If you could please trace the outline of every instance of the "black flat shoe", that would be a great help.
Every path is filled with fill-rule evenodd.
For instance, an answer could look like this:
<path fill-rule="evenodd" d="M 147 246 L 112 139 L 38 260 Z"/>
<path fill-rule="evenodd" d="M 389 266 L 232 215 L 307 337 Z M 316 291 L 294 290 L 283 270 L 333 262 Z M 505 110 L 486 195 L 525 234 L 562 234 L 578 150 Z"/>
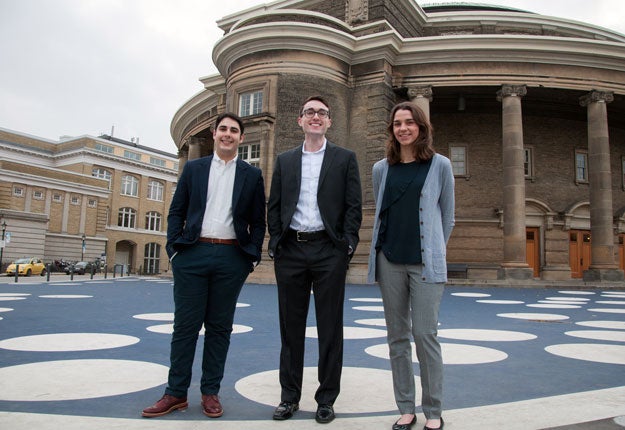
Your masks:
<path fill-rule="evenodd" d="M 331 422 L 335 418 L 335 414 L 332 405 L 324 404 L 318 406 L 315 418 L 316 421 L 323 424 Z"/>
<path fill-rule="evenodd" d="M 295 412 L 300 408 L 298 403 L 282 401 L 275 410 L 273 416 L 273 420 L 286 420 L 292 417 L 294 412 Z"/>
<path fill-rule="evenodd" d="M 424 426 L 423 430 L 443 430 L 444 426 L 444 422 L 442 416 L 440 419 L 440 427 L 436 428 L 432 428 L 425 426 Z"/>
<path fill-rule="evenodd" d="M 410 423 L 404 424 L 398 424 L 398 422 L 397 422 L 392 426 L 392 430 L 408 430 L 412 428 L 416 423 L 417 419 L 416 415 L 414 415 L 412 420 Z"/>

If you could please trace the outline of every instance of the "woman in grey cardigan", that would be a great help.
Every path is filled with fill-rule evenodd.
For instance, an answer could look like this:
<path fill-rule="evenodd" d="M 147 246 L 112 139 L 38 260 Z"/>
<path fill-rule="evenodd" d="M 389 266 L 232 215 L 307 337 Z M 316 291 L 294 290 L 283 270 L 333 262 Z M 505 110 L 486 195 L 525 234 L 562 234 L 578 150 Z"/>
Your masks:
<path fill-rule="evenodd" d="M 389 138 L 386 145 L 386 158 L 373 165 L 373 186 L 376 209 L 369 263 L 368 282 L 379 282 L 383 300 L 395 397 L 401 416 L 392 427 L 393 430 L 408 430 L 416 423 L 415 406 L 415 388 L 412 361 L 411 335 L 414 340 L 419 363 L 422 391 L 421 405 L 426 418 L 424 430 L 443 429 L 442 396 L 443 365 L 440 345 L 437 338 L 438 313 L 445 282 L 447 281 L 446 246 L 454 225 L 454 179 L 449 159 L 435 152 L 433 147 L 432 126 L 422 110 L 410 102 L 403 102 L 393 108 L 388 126 Z"/>

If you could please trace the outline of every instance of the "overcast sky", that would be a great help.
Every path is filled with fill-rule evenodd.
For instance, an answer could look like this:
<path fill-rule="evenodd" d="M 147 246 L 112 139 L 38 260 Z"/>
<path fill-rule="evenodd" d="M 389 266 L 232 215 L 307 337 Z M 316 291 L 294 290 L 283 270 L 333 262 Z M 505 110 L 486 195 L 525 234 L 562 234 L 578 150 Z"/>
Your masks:
<path fill-rule="evenodd" d="M 110 134 L 113 129 L 115 137 L 128 140 L 138 137 L 140 144 L 172 153 L 177 151 L 169 132 L 172 117 L 184 102 L 203 89 L 198 78 L 218 73 L 212 62 L 212 48 L 223 34 L 215 22 L 224 16 L 269 2 L 258 0 L 0 0 L 0 127 L 56 141 L 63 135 L 72 136 Z M 590 23 L 625 34 L 625 12 L 619 0 L 481 0 L 474 3 L 504 5 L 542 14 Z M 418 1 L 418 4 L 449 3 L 449 1 Z"/>

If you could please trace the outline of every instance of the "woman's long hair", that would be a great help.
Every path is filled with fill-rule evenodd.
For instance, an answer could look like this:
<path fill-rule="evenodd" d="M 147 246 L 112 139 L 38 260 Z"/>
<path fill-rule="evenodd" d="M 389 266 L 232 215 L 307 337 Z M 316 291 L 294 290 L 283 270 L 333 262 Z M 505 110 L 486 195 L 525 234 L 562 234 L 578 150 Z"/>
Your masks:
<path fill-rule="evenodd" d="M 411 102 L 403 102 L 394 106 L 390 115 L 390 120 L 387 129 L 389 136 L 386 143 L 386 154 L 389 164 L 393 165 L 401 161 L 400 146 L 399 142 L 395 139 L 393 123 L 396 113 L 400 110 L 405 110 L 410 111 L 412 116 L 419 128 L 419 136 L 412 145 L 415 158 L 419 161 L 426 161 L 432 158 L 436 152 L 433 146 L 433 127 L 424 112 L 415 104 Z"/>

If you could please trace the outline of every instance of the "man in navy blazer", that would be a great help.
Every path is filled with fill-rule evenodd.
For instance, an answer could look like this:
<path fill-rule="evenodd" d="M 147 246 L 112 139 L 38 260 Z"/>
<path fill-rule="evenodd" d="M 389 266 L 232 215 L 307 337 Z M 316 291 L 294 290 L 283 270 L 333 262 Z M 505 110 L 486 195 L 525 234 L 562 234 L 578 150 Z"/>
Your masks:
<path fill-rule="evenodd" d="M 328 142 L 324 134 L 331 124 L 329 104 L 321 97 L 315 95 L 306 100 L 299 112 L 298 123 L 304 132 L 304 143 L 278 156 L 274 168 L 268 205 L 269 254 L 273 258 L 278 290 L 281 343 L 280 366 L 281 401 L 274 412 L 273 420 L 287 420 L 298 410 L 302 388 L 306 323 L 311 289 L 314 295 L 319 347 L 318 379 L 320 384 L 314 397 L 318 405 L 315 420 L 320 423 L 330 423 L 335 417 L 333 405 L 339 393 L 343 355 L 343 306 L 346 274 L 348 263 L 357 247 L 362 216 L 361 186 L 357 160 L 354 152 Z"/>
<path fill-rule="evenodd" d="M 164 396 L 153 405 L 143 410 L 143 417 L 155 417 L 188 407 L 187 396 L 198 335 L 203 325 L 205 329 L 200 390 L 203 413 L 212 418 L 220 417 L 224 412 L 218 396 L 229 345 L 237 299 L 247 277 L 261 258 L 261 249 L 266 229 L 264 184 L 261 170 L 237 158 L 238 148 L 244 137 L 244 125 L 239 117 L 231 113 L 224 113 L 217 118 L 213 134 L 215 154 L 186 162 L 169 209 L 166 250 L 170 258 L 174 279 L 174 328 L 171 341 L 170 368 Z"/>

